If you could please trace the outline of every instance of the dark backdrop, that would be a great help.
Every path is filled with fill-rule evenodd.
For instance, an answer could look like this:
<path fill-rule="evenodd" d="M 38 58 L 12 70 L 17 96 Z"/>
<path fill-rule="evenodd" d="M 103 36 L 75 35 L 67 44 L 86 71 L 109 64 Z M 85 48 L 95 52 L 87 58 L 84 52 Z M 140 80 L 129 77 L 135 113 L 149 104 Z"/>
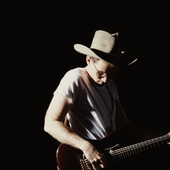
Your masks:
<path fill-rule="evenodd" d="M 138 62 L 130 67 L 119 70 L 115 78 L 118 87 L 120 98 L 127 113 L 130 120 L 134 123 L 143 127 L 151 128 L 157 131 L 169 131 L 169 125 L 169 72 L 169 8 L 168 1 L 152 2 L 132 2 L 124 0 L 117 3 L 114 1 L 58 1 L 46 3 L 42 1 L 24 3 L 22 2 L 1 2 L 1 53 L 1 96 L 2 100 L 1 115 L 1 140 L 2 156 L 1 160 L 4 165 L 2 169 L 56 169 L 55 157 L 55 153 L 58 143 L 43 131 L 44 116 L 54 91 L 65 72 L 74 67 L 85 66 L 85 57 L 75 52 L 72 45 L 79 43 L 90 46 L 95 30 L 102 29 L 112 33 L 118 31 L 122 38 L 122 44 L 123 48 L 126 52 L 127 57 L 135 57 L 139 58 Z"/>

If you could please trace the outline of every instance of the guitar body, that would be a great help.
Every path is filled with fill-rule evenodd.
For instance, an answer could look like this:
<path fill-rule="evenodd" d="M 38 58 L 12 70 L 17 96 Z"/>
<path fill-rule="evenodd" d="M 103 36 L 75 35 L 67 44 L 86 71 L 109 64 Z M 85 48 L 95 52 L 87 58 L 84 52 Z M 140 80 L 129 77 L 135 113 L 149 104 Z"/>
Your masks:
<path fill-rule="evenodd" d="M 58 166 L 60 170 L 67 170 L 69 169 L 82 170 L 81 163 L 80 165 L 80 160 L 84 158 L 82 158 L 83 153 L 80 151 L 76 149 L 70 147 L 64 144 L 62 144 L 58 147 L 57 151 L 56 158 Z M 115 132 L 111 134 L 113 135 L 108 135 L 107 137 L 100 140 L 89 141 L 99 149 L 103 150 L 104 149 L 103 146 L 110 147 L 113 141 L 116 145 L 115 139 L 118 139 L 118 134 L 120 137 L 120 130 Z M 108 140 L 112 139 L 111 140 L 111 141 Z"/>
<path fill-rule="evenodd" d="M 114 131 L 104 138 L 99 140 L 90 140 L 90 141 L 93 145 L 104 153 L 107 158 L 109 162 L 107 170 L 112 169 L 118 170 L 119 169 L 125 169 L 122 167 L 126 166 L 126 164 L 124 165 L 123 166 L 122 161 L 121 157 L 117 156 L 110 156 L 109 152 L 110 148 L 113 150 L 124 147 L 128 145 L 135 144 L 133 143 L 139 142 L 153 138 L 157 136 L 157 134 L 151 133 L 146 133 L 146 131 L 144 131 L 128 128 L 121 128 L 119 129 Z M 86 164 L 83 157 L 83 153 L 79 150 L 70 147 L 64 144 L 61 144 L 58 148 L 57 150 L 56 157 L 58 168 L 61 170 L 69 170 L 73 169 L 76 170 L 80 170 L 87 169 Z"/>
<path fill-rule="evenodd" d="M 82 160 L 82 152 L 73 148 L 70 147 L 64 144 L 61 144 L 58 148 L 56 156 L 57 164 L 59 169 L 62 170 L 70 170 L 68 169 L 72 170 L 73 169 L 78 170 L 82 170 L 81 165 L 79 161 L 81 158 Z"/>

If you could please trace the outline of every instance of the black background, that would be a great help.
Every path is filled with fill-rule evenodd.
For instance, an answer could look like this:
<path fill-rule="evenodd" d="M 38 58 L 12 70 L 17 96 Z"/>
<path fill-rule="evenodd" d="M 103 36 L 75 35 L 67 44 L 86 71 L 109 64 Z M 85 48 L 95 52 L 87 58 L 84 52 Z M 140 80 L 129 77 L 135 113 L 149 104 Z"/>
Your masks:
<path fill-rule="evenodd" d="M 72 68 L 85 66 L 85 57 L 74 51 L 73 46 L 76 42 L 89 46 L 95 31 L 100 29 L 105 30 L 111 33 L 118 31 L 122 38 L 122 44 L 123 48 L 126 52 L 127 57 L 136 57 L 139 59 L 137 63 L 127 68 L 121 69 L 118 73 L 115 78 L 118 87 L 120 98 L 130 120 L 134 123 L 138 125 L 156 130 L 165 132 L 169 130 L 169 77 L 169 41 L 170 35 L 169 28 L 169 6 L 168 1 L 154 1 L 150 2 L 138 1 L 131 2 L 126 0 L 117 1 L 66 1 L 45 2 L 41 1 L 32 2 L 1 2 L 1 63 L 1 122 L 1 157 L 1 166 L 3 162 L 3 169 L 56 169 L 55 154 L 58 143 L 43 131 L 43 127 L 44 117 L 53 93 L 64 73 Z"/>

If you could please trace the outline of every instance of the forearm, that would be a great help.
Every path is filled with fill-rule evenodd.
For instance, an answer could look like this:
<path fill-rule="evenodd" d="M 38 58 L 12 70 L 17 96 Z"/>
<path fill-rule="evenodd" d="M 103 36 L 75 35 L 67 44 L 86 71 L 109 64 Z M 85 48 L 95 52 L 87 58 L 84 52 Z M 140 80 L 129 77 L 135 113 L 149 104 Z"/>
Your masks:
<path fill-rule="evenodd" d="M 44 130 L 48 133 L 54 138 L 60 142 L 68 145 L 81 150 L 85 155 L 86 157 L 91 163 L 93 167 L 93 169 L 99 169 L 95 167 L 105 167 L 107 163 L 107 161 L 104 155 L 99 151 L 89 142 L 85 140 L 73 132 L 61 122 L 59 121 L 51 121 L 47 122 L 46 120 Z M 99 161 L 97 165 L 97 163 L 98 159 Z"/>
<path fill-rule="evenodd" d="M 65 116 L 71 108 L 72 106 L 68 99 L 60 95 L 54 95 L 54 96 L 46 113 L 45 120 L 44 130 L 48 133 L 54 138 L 61 143 L 66 144 L 75 148 L 79 149 L 83 152 L 86 157 L 91 163 L 94 168 L 92 169 L 100 169 L 97 167 L 102 167 L 106 166 L 107 162 L 107 161 L 104 155 L 99 151 L 89 142 L 79 136 L 72 131 L 66 126 L 65 126 L 62 122 Z"/>
<path fill-rule="evenodd" d="M 63 143 L 71 146 L 75 148 L 79 149 L 83 151 L 89 144 L 89 142 L 85 140 L 73 132 L 66 126 L 61 122 L 60 121 L 46 120 L 45 123 L 44 130 L 48 133 L 55 139 L 61 143 Z"/>

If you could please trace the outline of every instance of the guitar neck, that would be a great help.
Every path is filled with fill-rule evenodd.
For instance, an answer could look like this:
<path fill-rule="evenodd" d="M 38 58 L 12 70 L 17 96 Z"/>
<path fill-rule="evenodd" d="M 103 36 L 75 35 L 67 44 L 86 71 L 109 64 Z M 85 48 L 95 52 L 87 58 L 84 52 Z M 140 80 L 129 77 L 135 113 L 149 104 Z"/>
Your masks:
<path fill-rule="evenodd" d="M 153 148 L 158 147 L 160 146 L 168 143 L 168 139 L 170 139 L 170 133 L 166 134 L 168 135 L 165 135 L 155 138 L 141 142 L 131 145 L 118 149 L 114 150 L 110 150 L 110 154 L 113 156 L 117 156 L 122 159 L 123 158 L 125 158 L 136 154 L 141 153 L 145 151 L 149 150 Z"/>

